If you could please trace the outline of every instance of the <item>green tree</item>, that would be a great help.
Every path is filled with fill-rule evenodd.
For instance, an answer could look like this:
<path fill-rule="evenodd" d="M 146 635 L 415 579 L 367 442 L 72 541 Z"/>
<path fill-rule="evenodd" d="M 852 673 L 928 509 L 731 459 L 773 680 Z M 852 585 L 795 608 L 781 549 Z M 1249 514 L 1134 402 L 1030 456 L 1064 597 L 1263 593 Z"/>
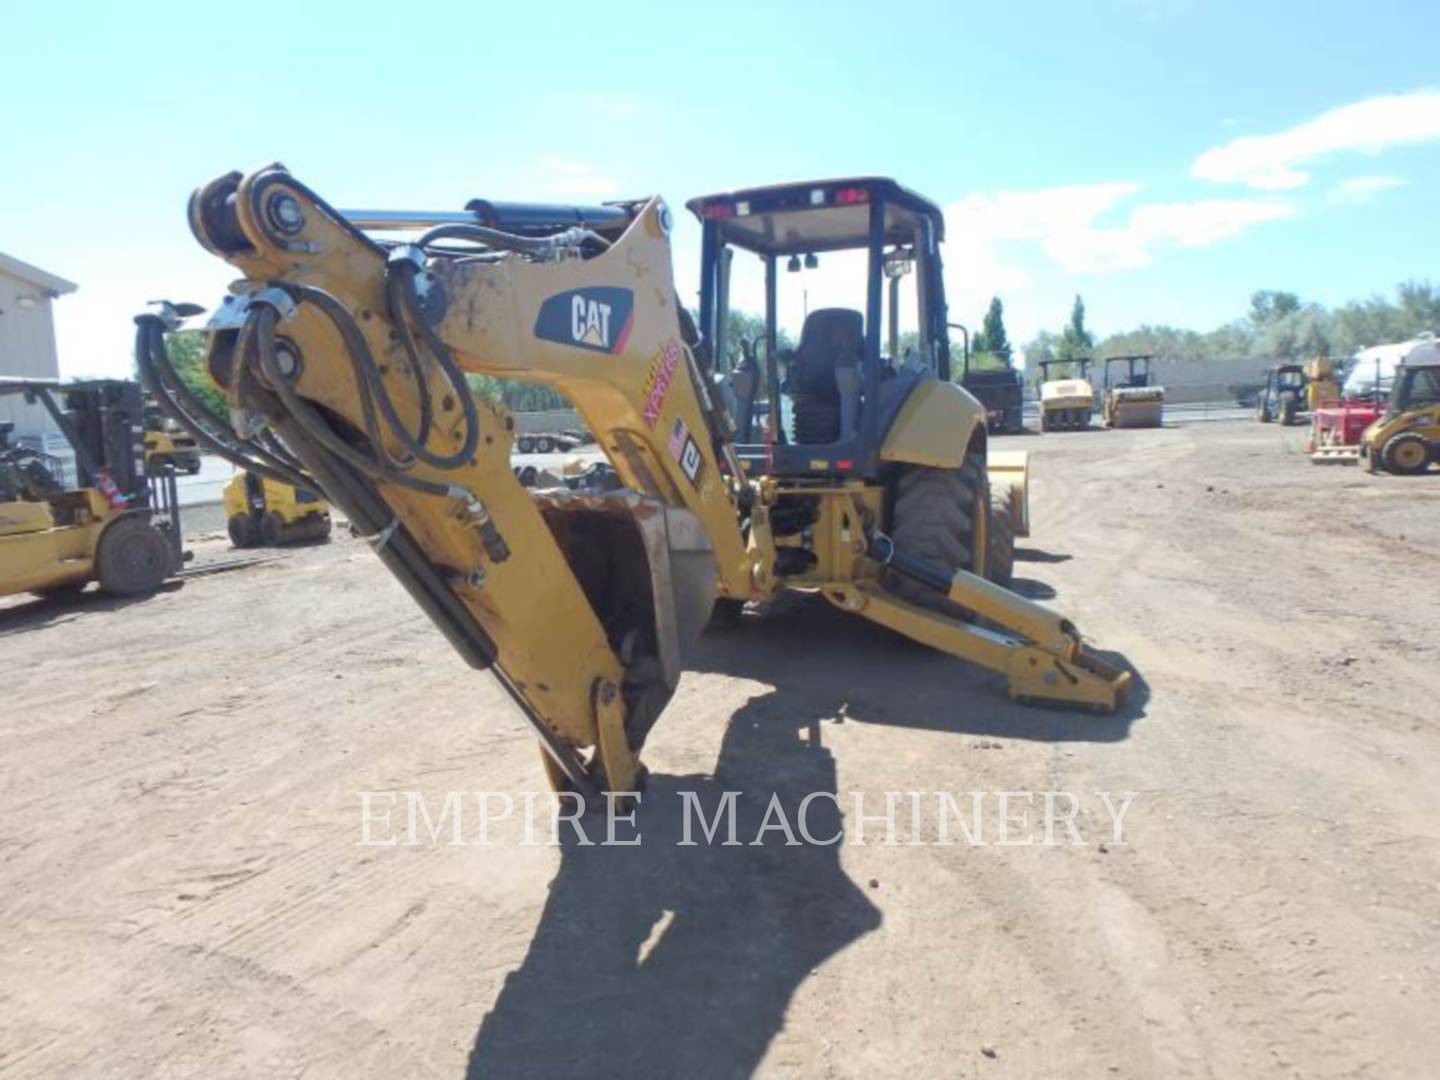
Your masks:
<path fill-rule="evenodd" d="M 502 405 L 513 411 L 543 411 L 568 409 L 572 407 L 569 401 L 555 389 L 543 384 L 473 373 L 467 375 L 467 383 L 478 396 Z"/>
<path fill-rule="evenodd" d="M 1009 342 L 1003 319 L 1003 304 L 998 296 L 993 298 L 983 321 L 983 349 L 977 347 L 977 352 L 988 352 L 1001 360 L 1003 364 L 1008 364 L 1012 357 L 1012 348 Z"/>
<path fill-rule="evenodd" d="M 184 330 L 166 335 L 166 349 L 173 369 L 189 390 L 221 418 L 228 417 L 228 404 L 224 395 L 210 378 L 204 364 L 205 354 L 205 333 L 199 330 Z"/>
<path fill-rule="evenodd" d="M 1301 304 L 1297 295 L 1289 292 L 1272 290 L 1258 290 L 1252 294 L 1250 301 L 1250 318 L 1258 327 L 1300 311 Z"/>
<path fill-rule="evenodd" d="M 1071 361 L 1091 356 L 1094 351 L 1094 339 L 1085 325 L 1085 309 L 1082 298 L 1077 293 L 1072 309 L 1070 320 L 1061 335 L 1055 350 L 1055 358 L 1064 361 Z"/>

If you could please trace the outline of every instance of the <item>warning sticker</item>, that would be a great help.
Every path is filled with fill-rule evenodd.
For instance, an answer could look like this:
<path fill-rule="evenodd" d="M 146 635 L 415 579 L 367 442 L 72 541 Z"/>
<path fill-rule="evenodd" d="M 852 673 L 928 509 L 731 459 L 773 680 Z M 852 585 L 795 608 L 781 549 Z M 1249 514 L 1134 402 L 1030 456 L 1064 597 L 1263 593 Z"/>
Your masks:
<path fill-rule="evenodd" d="M 703 457 L 697 444 L 691 435 L 683 419 L 677 418 L 667 440 L 667 450 L 680 466 L 681 470 L 690 482 L 698 488 L 703 464 Z"/>

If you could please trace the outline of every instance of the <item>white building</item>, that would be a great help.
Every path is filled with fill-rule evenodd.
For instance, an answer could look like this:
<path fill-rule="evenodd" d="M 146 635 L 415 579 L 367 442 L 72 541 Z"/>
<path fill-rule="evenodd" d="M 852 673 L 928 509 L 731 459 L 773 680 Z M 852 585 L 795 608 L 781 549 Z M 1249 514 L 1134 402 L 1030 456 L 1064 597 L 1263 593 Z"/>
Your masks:
<path fill-rule="evenodd" d="M 0 252 L 0 376 L 58 380 L 59 372 L 52 308 L 54 299 L 77 290 L 75 284 Z M 56 427 L 42 406 L 25 404 L 14 396 L 0 397 L 0 422 L 15 423 L 14 438 L 39 437 Z"/>

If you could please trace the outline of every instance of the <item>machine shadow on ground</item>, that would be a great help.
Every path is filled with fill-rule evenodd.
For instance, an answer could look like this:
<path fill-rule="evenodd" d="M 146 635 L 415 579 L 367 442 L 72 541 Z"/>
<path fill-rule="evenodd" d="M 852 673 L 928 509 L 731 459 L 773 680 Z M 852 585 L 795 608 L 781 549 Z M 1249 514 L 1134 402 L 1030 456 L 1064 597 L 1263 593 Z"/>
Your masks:
<path fill-rule="evenodd" d="M 634 847 L 582 846 L 572 834 L 561 848 L 561 864 L 525 961 L 508 979 L 477 1034 L 466 1075 L 473 1078 L 584 1076 L 748 1076 L 756 1070 L 799 985 L 827 959 L 880 925 L 880 913 L 840 866 L 841 844 L 825 844 L 843 828 L 836 796 L 835 760 L 820 741 L 821 719 L 808 695 L 778 689 L 752 699 L 734 715 L 726 732 L 714 776 L 653 776 L 635 823 L 643 842 Z M 790 846 L 777 828 L 753 846 L 773 798 L 792 828 L 798 828 L 802 804 L 811 842 Z M 708 843 L 700 821 L 714 821 L 727 792 L 734 792 L 735 846 L 727 846 L 727 819 Z M 686 846 L 686 798 L 700 807 L 690 817 L 693 846 Z M 603 838 L 603 813 L 589 834 Z"/>
<path fill-rule="evenodd" d="M 756 1070 L 798 987 L 827 959 L 881 925 L 881 914 L 841 866 L 843 843 L 825 844 L 843 828 L 834 757 L 822 743 L 823 721 L 861 722 L 1034 740 L 1114 742 L 1124 739 L 1149 698 L 1139 673 L 1122 714 L 1106 717 L 1013 705 L 998 679 L 833 608 L 821 599 L 796 597 L 765 617 L 748 615 L 736 626 L 704 635 L 688 668 L 737 676 L 769 685 L 730 718 L 713 776 L 651 776 L 636 823 L 644 841 L 638 847 L 585 846 L 569 833 L 562 837 L 561 863 L 525 961 L 510 975 L 477 1034 L 466 1075 L 473 1078 L 578 1076 L 748 1076 Z M 722 845 L 726 825 L 707 843 L 700 821 L 714 822 L 727 792 L 734 792 L 735 846 Z M 794 847 L 778 827 L 760 834 L 773 800 L 797 833 Z M 686 799 L 693 800 L 689 835 L 697 844 L 685 847 Z M 602 814 L 590 837 L 603 835 Z M 798 832 L 802 809 L 809 836 Z"/>
<path fill-rule="evenodd" d="M 161 585 L 154 593 L 132 596 L 117 596 L 106 594 L 93 586 L 77 596 L 36 597 L 0 606 L 0 639 L 10 634 L 34 631 L 61 624 L 86 614 L 117 611 L 135 604 L 142 604 L 161 594 L 174 592 L 184 587 L 184 580 L 170 580 Z"/>
<path fill-rule="evenodd" d="M 1058 563 L 1070 561 L 1074 557 L 1067 553 L 1052 553 L 1041 549 L 1021 547 L 1014 548 L 1014 558 L 1016 562 L 1031 562 L 1047 564 Z"/>

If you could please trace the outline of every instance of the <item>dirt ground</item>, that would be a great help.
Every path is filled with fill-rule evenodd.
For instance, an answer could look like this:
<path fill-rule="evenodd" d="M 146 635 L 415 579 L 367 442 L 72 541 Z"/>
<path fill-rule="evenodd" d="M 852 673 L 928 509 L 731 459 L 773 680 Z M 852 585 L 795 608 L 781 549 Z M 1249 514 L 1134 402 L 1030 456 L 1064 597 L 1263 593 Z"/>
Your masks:
<path fill-rule="evenodd" d="M 347 538 L 242 571 L 196 578 L 142 603 L 7 601 L 0 612 L 4 712 L 0 720 L 0 1076 L 535 1077 L 1414 1077 L 1434 1074 L 1440 1051 L 1433 1004 L 1440 980 L 1440 575 L 1435 572 L 1440 475 L 1406 480 L 1308 464 L 1297 433 L 1249 423 L 1206 423 L 1151 432 L 1064 434 L 1005 440 L 1034 453 L 1034 534 L 1022 553 L 1020 589 L 1055 605 L 1138 672 L 1132 707 L 1110 719 L 1012 706 L 995 679 L 810 601 L 708 636 L 646 749 L 653 775 L 637 820 L 641 846 L 525 845 L 520 812 L 491 826 L 491 844 L 362 846 L 361 792 L 421 791 L 437 811 L 447 791 L 521 794 L 543 789 L 536 744 L 488 676 L 468 671 L 363 545 Z M 936 793 L 986 792 L 981 840 L 996 838 L 996 792 L 1073 792 L 1082 845 L 1038 843 L 1039 799 L 1026 807 L 1033 846 L 935 845 Z M 839 794 L 846 841 L 680 846 L 682 790 L 712 810 L 735 789 L 739 839 L 754 839 L 774 795 L 792 822 L 807 793 Z M 855 793 L 878 815 L 887 791 L 922 793 L 918 833 L 903 814 L 898 845 L 883 844 L 883 823 L 857 821 Z M 1117 844 L 1100 793 L 1136 792 Z M 811 802 L 810 833 L 828 839 L 842 815 L 827 801 Z"/>

